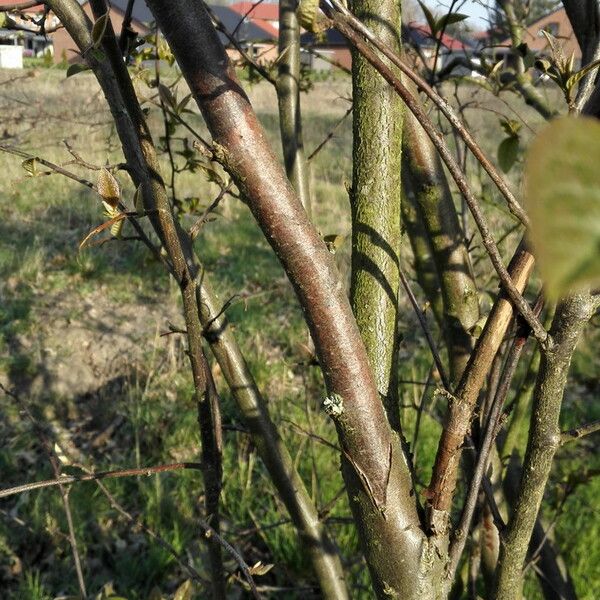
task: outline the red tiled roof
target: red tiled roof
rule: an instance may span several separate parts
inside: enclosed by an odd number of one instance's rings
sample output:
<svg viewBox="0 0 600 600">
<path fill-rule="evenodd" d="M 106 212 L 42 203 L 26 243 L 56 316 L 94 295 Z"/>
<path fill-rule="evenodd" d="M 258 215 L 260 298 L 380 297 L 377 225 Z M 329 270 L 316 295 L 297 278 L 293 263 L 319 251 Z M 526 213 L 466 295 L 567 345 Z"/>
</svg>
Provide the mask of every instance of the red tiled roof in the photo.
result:
<svg viewBox="0 0 600 600">
<path fill-rule="evenodd" d="M 277 3 L 269 3 L 263 2 L 258 4 L 251 2 L 239 2 L 228 6 L 230 9 L 243 16 L 249 13 L 248 17 L 252 20 L 278 21 L 279 17 L 279 8 Z"/>
<path fill-rule="evenodd" d="M 0 0 L 0 7 L 10 6 L 22 3 L 27 0 Z M 22 10 L 22 12 L 42 12 L 44 8 L 44 4 L 39 4 Z"/>
<path fill-rule="evenodd" d="M 441 45 L 450 50 L 464 50 L 469 47 L 461 41 L 445 33 L 441 36 Z M 433 38 L 430 27 L 426 24 L 422 24 L 414 22 L 409 22 L 408 27 L 423 34 L 424 35 Z M 436 40 L 437 36 L 435 36 Z"/>
</svg>

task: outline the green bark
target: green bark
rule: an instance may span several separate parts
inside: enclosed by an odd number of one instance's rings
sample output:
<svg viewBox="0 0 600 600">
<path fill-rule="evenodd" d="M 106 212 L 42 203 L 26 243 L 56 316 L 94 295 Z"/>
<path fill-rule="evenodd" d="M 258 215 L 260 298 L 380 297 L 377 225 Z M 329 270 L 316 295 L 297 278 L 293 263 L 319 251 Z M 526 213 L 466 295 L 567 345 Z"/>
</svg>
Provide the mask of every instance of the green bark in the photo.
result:
<svg viewBox="0 0 600 600">
<path fill-rule="evenodd" d="M 464 237 L 445 173 L 438 154 L 431 140 L 411 112 L 406 117 L 404 125 L 403 146 L 405 171 L 409 173 L 417 206 L 430 243 L 439 280 L 443 302 L 443 318 L 440 324 L 444 334 L 448 351 L 452 379 L 456 382 L 460 379 L 473 348 L 474 340 L 470 332 L 479 318 L 478 296 L 471 265 L 464 241 Z"/>
<path fill-rule="evenodd" d="M 409 175 L 403 164 L 402 181 L 403 190 L 401 211 L 404 230 L 407 234 L 413 255 L 413 265 L 416 278 L 430 305 L 437 323 L 442 327 L 444 311 L 443 303 L 437 271 L 433 259 L 431 246 L 422 221 L 416 207 L 416 203 Z"/>
<path fill-rule="evenodd" d="M 512 516 L 503 535 L 493 600 L 516 600 L 521 595 L 523 566 L 556 450 L 560 444 L 559 416 L 571 358 L 584 327 L 597 307 L 595 301 L 590 295 L 581 294 L 564 300 L 557 309 L 550 333 L 554 341 L 554 346 L 543 354 L 537 379 L 530 424 L 530 431 L 520 484 Z"/>
<path fill-rule="evenodd" d="M 363 56 L 354 51 L 352 73 L 354 106 L 353 115 L 353 162 L 354 166 L 351 197 L 352 219 L 352 253 L 351 304 L 364 341 L 379 393 L 384 403 L 392 427 L 399 430 L 397 367 L 397 314 L 399 282 L 399 253 L 401 234 L 401 146 L 403 110 L 401 101 L 394 91 Z M 357 0 L 351 4 L 353 12 L 379 36 L 396 51 L 400 48 L 400 3 L 394 0 Z"/>
<path fill-rule="evenodd" d="M 309 184 L 309 172 L 303 143 L 299 85 L 300 75 L 300 27 L 296 13 L 297 0 L 281 0 L 279 4 L 279 53 L 280 57 L 276 87 L 278 99 L 280 129 L 285 166 L 287 175 L 309 216 L 311 211 L 311 202 Z"/>
</svg>

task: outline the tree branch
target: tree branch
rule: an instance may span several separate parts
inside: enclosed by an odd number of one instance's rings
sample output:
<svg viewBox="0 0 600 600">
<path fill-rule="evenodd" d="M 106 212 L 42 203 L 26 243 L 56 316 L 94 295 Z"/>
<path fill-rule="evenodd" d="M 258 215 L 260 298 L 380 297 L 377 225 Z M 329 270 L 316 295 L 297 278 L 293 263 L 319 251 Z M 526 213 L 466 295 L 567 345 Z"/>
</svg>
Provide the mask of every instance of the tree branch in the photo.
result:
<svg viewBox="0 0 600 600">
<path fill-rule="evenodd" d="M 473 348 L 474 340 L 471 331 L 479 319 L 478 295 L 471 264 L 447 179 L 438 155 L 431 141 L 413 114 L 407 113 L 403 136 L 403 152 L 406 168 L 409 172 L 415 199 L 431 246 L 442 294 L 444 313 L 440 324 L 445 337 L 448 350 L 450 367 L 453 381 L 457 382 L 460 378 Z"/>
<path fill-rule="evenodd" d="M 288 177 L 302 204 L 309 215 L 311 214 L 311 205 L 308 164 L 303 144 L 300 93 L 299 85 L 300 79 L 300 26 L 296 12 L 298 4 L 298 0 L 280 0 L 279 5 L 279 42 L 278 74 L 276 82 L 276 88 L 278 100 L 280 132 L 285 166 Z"/>
<path fill-rule="evenodd" d="M 406 75 L 418 88 L 426 94 L 441 111 L 458 133 L 504 197 L 512 214 L 527 226 L 529 222 L 527 215 L 516 199 L 502 176 L 494 165 L 488 158 L 447 101 L 441 96 L 421 77 L 409 66 L 386 44 L 375 35 L 342 4 L 337 0 L 331 0 L 331 4 L 335 7 L 336 11 L 333 15 L 328 7 L 323 5 L 322 9 L 334 20 L 334 24 L 337 28 L 340 23 L 346 24 L 366 39 Z"/>
<path fill-rule="evenodd" d="M 543 353 L 534 394 L 529 437 L 518 494 L 511 519 L 503 536 L 493 596 L 493 600 L 513 600 L 520 595 L 523 566 L 555 452 L 560 444 L 559 416 L 571 358 L 584 327 L 594 313 L 594 302 L 590 295 L 581 294 L 562 301 L 556 311 L 551 330 L 555 345 L 552 352 Z"/>
<path fill-rule="evenodd" d="M 406 105 L 415 116 L 423 127 L 434 144 L 462 194 L 478 227 L 484 245 L 494 267 L 499 276 L 503 286 L 514 304 L 529 324 L 536 339 L 545 347 L 552 345 L 546 331 L 512 281 L 505 267 L 488 225 L 487 220 L 477 200 L 471 190 L 462 170 L 456 162 L 445 142 L 429 118 L 399 79 L 389 68 L 366 44 L 361 38 L 336 12 L 329 9 L 325 9 L 334 20 L 336 27 L 362 55 L 366 56 L 369 60 L 403 99 Z"/>
<path fill-rule="evenodd" d="M 560 446 L 580 439 L 585 436 L 589 435 L 598 431 L 600 431 L 600 419 L 581 426 L 562 432 L 561 435 Z"/>
<path fill-rule="evenodd" d="M 450 508 L 456 484 L 459 463 L 463 442 L 469 430 L 473 411 L 480 391 L 484 383 L 493 360 L 503 340 L 515 312 L 505 292 L 501 292 L 496 300 L 454 395 L 455 400 L 451 401 L 438 448 L 429 489 L 429 502 L 434 511 L 444 511 L 447 515 Z M 525 243 L 521 242 L 509 266 L 509 272 L 520 292 L 524 291 L 533 267 L 533 258 L 526 249 Z"/>
</svg>

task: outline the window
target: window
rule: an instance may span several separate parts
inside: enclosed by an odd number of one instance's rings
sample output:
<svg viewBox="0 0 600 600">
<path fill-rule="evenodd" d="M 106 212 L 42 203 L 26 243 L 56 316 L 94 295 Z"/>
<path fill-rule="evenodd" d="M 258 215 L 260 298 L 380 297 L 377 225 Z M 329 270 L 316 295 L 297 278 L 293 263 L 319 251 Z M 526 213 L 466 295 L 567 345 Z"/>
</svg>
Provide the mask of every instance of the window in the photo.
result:
<svg viewBox="0 0 600 600">
<path fill-rule="evenodd" d="M 542 31 L 544 31 L 552 35 L 552 36 L 557 37 L 559 33 L 559 23 L 557 22 L 550 22 L 545 25 L 540 32 L 539 35 L 542 36 Z"/>
</svg>

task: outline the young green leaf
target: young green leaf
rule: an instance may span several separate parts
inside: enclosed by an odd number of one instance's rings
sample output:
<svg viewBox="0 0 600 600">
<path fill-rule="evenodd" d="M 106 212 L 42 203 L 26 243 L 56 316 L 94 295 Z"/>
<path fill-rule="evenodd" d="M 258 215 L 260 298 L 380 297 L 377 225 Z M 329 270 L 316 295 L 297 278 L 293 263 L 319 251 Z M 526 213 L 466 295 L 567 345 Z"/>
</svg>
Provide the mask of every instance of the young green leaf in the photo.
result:
<svg viewBox="0 0 600 600">
<path fill-rule="evenodd" d="M 165 85 L 160 83 L 158 87 L 159 95 L 163 103 L 168 105 L 170 108 L 175 109 L 177 108 L 176 100 L 170 88 Z"/>
<path fill-rule="evenodd" d="M 421 8 L 429 26 L 432 36 L 435 36 L 438 30 L 437 27 L 437 23 L 436 19 L 433 14 L 425 4 L 421 0 L 417 0 Z"/>
<path fill-rule="evenodd" d="M 532 143 L 527 155 L 525 171 L 525 206 L 531 218 L 530 235 L 549 298 L 558 298 L 578 289 L 598 285 L 600 281 L 600 171 L 597 158 L 600 154 L 600 124 L 596 119 L 567 117 L 553 121 Z"/>
<path fill-rule="evenodd" d="M 460 22 L 468 18 L 468 15 L 459 13 L 450 13 L 444 15 L 437 20 L 436 25 L 436 30 L 441 31 L 445 29 L 449 25 Z"/>
<path fill-rule="evenodd" d="M 28 158 L 21 163 L 21 165 L 26 172 L 32 177 L 37 176 L 37 162 L 36 158 Z"/>
<path fill-rule="evenodd" d="M 140 215 L 144 214 L 143 194 L 142 185 L 140 184 L 136 190 L 134 194 L 134 205 L 136 212 Z"/>
<path fill-rule="evenodd" d="M 84 63 L 74 63 L 69 66 L 66 72 L 66 79 L 84 71 L 90 70 L 89 66 Z"/>
<path fill-rule="evenodd" d="M 333 254 L 342 247 L 346 236 L 339 234 L 329 234 L 324 236 L 324 240 L 328 250 Z"/>
<path fill-rule="evenodd" d="M 511 169 L 515 162 L 518 156 L 519 146 L 519 140 L 518 136 L 512 135 L 503 140 L 499 145 L 498 150 L 498 160 L 500 168 L 506 173 Z"/>
<path fill-rule="evenodd" d="M 115 178 L 107 169 L 103 168 L 99 172 L 97 182 L 97 189 L 104 202 L 114 209 L 116 208 L 120 200 L 120 187 L 117 180 Z"/>
<path fill-rule="evenodd" d="M 98 48 L 100 45 L 104 36 L 109 20 L 109 11 L 99 17 L 95 22 L 93 26 L 91 35 L 92 35 L 93 44 L 94 48 Z"/>
</svg>

